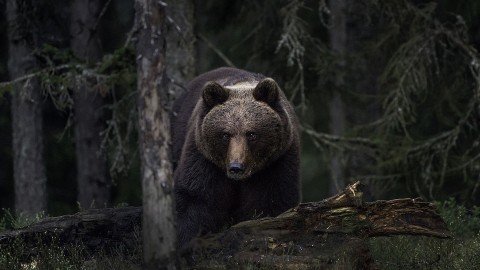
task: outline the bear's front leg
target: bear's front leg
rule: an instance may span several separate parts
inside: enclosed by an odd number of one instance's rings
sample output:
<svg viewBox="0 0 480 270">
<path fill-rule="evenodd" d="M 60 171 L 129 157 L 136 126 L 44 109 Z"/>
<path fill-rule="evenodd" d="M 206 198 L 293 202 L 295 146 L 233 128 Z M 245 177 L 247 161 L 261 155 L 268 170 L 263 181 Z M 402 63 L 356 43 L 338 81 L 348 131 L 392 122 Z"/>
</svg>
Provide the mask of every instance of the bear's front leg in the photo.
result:
<svg viewBox="0 0 480 270">
<path fill-rule="evenodd" d="M 268 216 L 274 217 L 299 204 L 301 199 L 300 194 L 299 154 L 294 146 L 279 159 L 263 170 L 256 174 L 246 181 L 241 183 L 240 191 L 239 208 L 235 211 L 234 216 L 236 222 Z"/>
<path fill-rule="evenodd" d="M 190 241 L 197 236 L 205 234 L 209 232 L 217 232 L 220 228 L 220 220 L 226 219 L 226 213 L 220 209 L 214 209 L 206 203 L 196 198 L 185 198 L 177 193 L 177 197 L 180 196 L 177 200 L 177 204 L 181 205 L 177 211 L 177 226 L 178 244 L 181 250 L 189 246 Z M 190 201 L 187 203 L 183 203 L 183 201 Z"/>
<path fill-rule="evenodd" d="M 230 220 L 229 213 L 233 204 L 233 188 L 229 181 L 223 177 L 215 174 L 207 175 L 185 175 L 179 171 L 177 177 L 177 181 L 175 186 L 175 190 L 177 213 L 177 225 L 179 246 L 184 247 L 189 244 L 190 240 L 197 236 L 205 234 L 209 232 L 217 232 Z"/>
</svg>

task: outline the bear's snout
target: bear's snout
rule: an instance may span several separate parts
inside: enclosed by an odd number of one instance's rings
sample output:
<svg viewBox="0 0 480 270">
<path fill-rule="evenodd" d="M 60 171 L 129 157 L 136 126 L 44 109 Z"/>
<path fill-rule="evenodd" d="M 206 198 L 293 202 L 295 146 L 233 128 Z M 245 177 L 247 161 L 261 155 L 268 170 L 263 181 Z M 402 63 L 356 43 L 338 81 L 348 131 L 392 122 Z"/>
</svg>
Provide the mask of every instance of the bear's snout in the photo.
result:
<svg viewBox="0 0 480 270">
<path fill-rule="evenodd" d="M 234 162 L 229 165 L 229 172 L 232 174 L 240 174 L 244 172 L 244 165 L 240 163 L 236 162 Z"/>
<path fill-rule="evenodd" d="M 247 168 L 246 160 L 247 152 L 248 151 L 245 138 L 238 136 L 233 136 L 230 142 L 229 147 L 226 165 L 227 175 L 231 178 L 237 180 L 250 176 L 246 174 Z"/>
</svg>

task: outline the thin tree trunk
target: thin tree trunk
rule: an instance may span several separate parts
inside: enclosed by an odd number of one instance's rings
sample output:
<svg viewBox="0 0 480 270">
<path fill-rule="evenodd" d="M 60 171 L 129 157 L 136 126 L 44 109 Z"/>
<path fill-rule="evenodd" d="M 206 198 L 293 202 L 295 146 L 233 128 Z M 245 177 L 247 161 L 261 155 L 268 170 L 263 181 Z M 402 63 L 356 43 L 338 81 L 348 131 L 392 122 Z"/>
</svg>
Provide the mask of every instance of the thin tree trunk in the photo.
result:
<svg viewBox="0 0 480 270">
<path fill-rule="evenodd" d="M 167 5 L 166 9 L 167 19 L 167 33 L 166 37 L 168 52 L 166 55 L 166 61 L 169 65 L 165 68 L 170 82 L 169 90 L 171 95 L 177 97 L 182 94 L 188 81 L 194 77 L 195 73 L 195 49 L 194 20 L 194 5 L 193 0 L 168 0 L 164 1 Z"/>
<path fill-rule="evenodd" d="M 382 107 L 378 99 L 381 94 L 378 78 L 381 77 L 386 65 L 386 55 L 383 53 L 375 53 L 368 49 L 371 44 L 368 40 L 383 27 L 379 24 L 373 24 L 366 19 L 371 11 L 369 8 L 369 4 L 363 1 L 352 1 L 348 3 L 347 18 L 347 51 L 351 60 L 348 64 L 348 81 L 355 82 L 348 84 L 348 91 L 355 94 L 348 95 L 353 98 L 345 109 L 346 116 L 348 120 L 349 125 L 357 127 L 363 127 L 375 122 L 382 117 Z M 379 172 L 375 169 L 375 163 L 372 159 L 374 149 L 360 148 L 356 151 L 348 152 L 348 161 L 345 169 L 346 179 L 353 180 L 364 175 L 374 175 Z M 374 196 L 374 198 L 380 198 L 384 196 L 384 184 L 389 185 L 383 181 L 378 181 L 369 183 L 368 196 Z"/>
<path fill-rule="evenodd" d="M 332 26 L 329 31 L 331 49 L 337 54 L 337 77 L 333 79 L 334 81 L 334 93 L 329 105 L 330 119 L 330 132 L 334 135 L 344 135 L 346 123 L 346 117 L 344 103 L 339 92 L 339 90 L 345 87 L 345 80 L 344 76 L 346 44 L 347 35 L 346 28 L 346 18 L 345 14 L 346 4 L 346 0 L 329 0 L 332 20 Z M 335 194 L 346 186 L 345 173 L 345 167 L 340 153 L 333 153 L 333 157 L 331 159 L 331 176 L 330 193 L 331 195 Z"/>
<path fill-rule="evenodd" d="M 165 9 L 162 2 L 151 0 L 135 0 L 137 35 L 137 74 L 139 130 L 139 142 L 142 176 L 143 204 L 143 249 L 145 268 L 150 269 L 174 269 L 176 242 L 172 163 L 170 159 L 170 128 L 168 108 L 170 104 L 165 71 L 165 51 L 166 47 L 165 34 Z"/>
<path fill-rule="evenodd" d="M 23 213 L 30 216 L 47 209 L 46 177 L 43 150 L 42 96 L 38 77 L 33 78 L 17 83 L 12 98 L 12 126 L 15 193 L 15 208 L 17 213 Z M 36 62 L 32 52 L 37 44 L 36 29 L 32 22 L 35 15 L 35 0 L 25 1 L 8 0 L 6 6 L 9 32 L 9 54 L 10 58 L 8 64 L 10 76 L 12 80 L 29 73 L 36 67 Z"/>
<path fill-rule="evenodd" d="M 73 87 L 74 91 L 74 100 L 75 138 L 77 173 L 78 201 L 82 208 L 101 207 L 105 207 L 110 204 L 111 188 L 111 181 L 109 175 L 109 169 L 105 151 L 102 147 L 102 138 L 101 133 L 105 128 L 105 118 L 103 108 L 105 102 L 103 97 L 99 93 L 94 90 L 95 82 L 87 81 L 82 75 L 78 75 L 75 79 Z M 94 63 L 101 58 L 102 51 L 97 29 L 96 29 L 101 9 L 101 1 L 89 0 L 74 0 L 72 6 L 71 39 L 71 47 L 75 56 L 87 62 Z"/>
</svg>

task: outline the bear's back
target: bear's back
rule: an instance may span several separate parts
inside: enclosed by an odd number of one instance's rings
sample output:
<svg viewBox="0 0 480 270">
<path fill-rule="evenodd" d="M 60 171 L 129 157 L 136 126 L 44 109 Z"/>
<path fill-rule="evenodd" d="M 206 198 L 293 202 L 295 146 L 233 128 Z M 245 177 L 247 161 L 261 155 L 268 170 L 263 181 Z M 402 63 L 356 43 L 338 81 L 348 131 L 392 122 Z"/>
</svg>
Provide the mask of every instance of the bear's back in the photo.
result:
<svg viewBox="0 0 480 270">
<path fill-rule="evenodd" d="M 205 84 L 210 81 L 214 81 L 223 86 L 230 86 L 244 82 L 257 82 L 265 78 L 265 76 L 239 69 L 226 67 L 222 67 L 203 74 L 192 80 L 187 86 L 187 91 L 180 96 L 175 102 L 171 116 L 172 153 L 172 158 L 174 165 L 174 169 L 179 160 L 188 130 L 187 129 L 188 122 L 195 107 L 202 94 L 202 90 Z"/>
</svg>

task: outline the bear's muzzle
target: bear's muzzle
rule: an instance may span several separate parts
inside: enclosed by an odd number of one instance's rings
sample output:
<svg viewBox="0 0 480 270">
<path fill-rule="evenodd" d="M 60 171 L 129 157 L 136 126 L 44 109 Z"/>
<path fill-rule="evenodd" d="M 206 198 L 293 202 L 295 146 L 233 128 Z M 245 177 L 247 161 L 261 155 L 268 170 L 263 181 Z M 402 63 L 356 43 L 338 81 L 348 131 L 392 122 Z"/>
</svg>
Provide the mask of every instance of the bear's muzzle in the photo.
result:
<svg viewBox="0 0 480 270">
<path fill-rule="evenodd" d="M 247 150 L 248 149 L 246 139 L 241 136 L 236 136 L 232 137 L 229 146 L 226 165 L 227 165 L 227 173 L 228 177 L 237 180 L 245 178 L 246 166 L 245 166 Z"/>
</svg>

